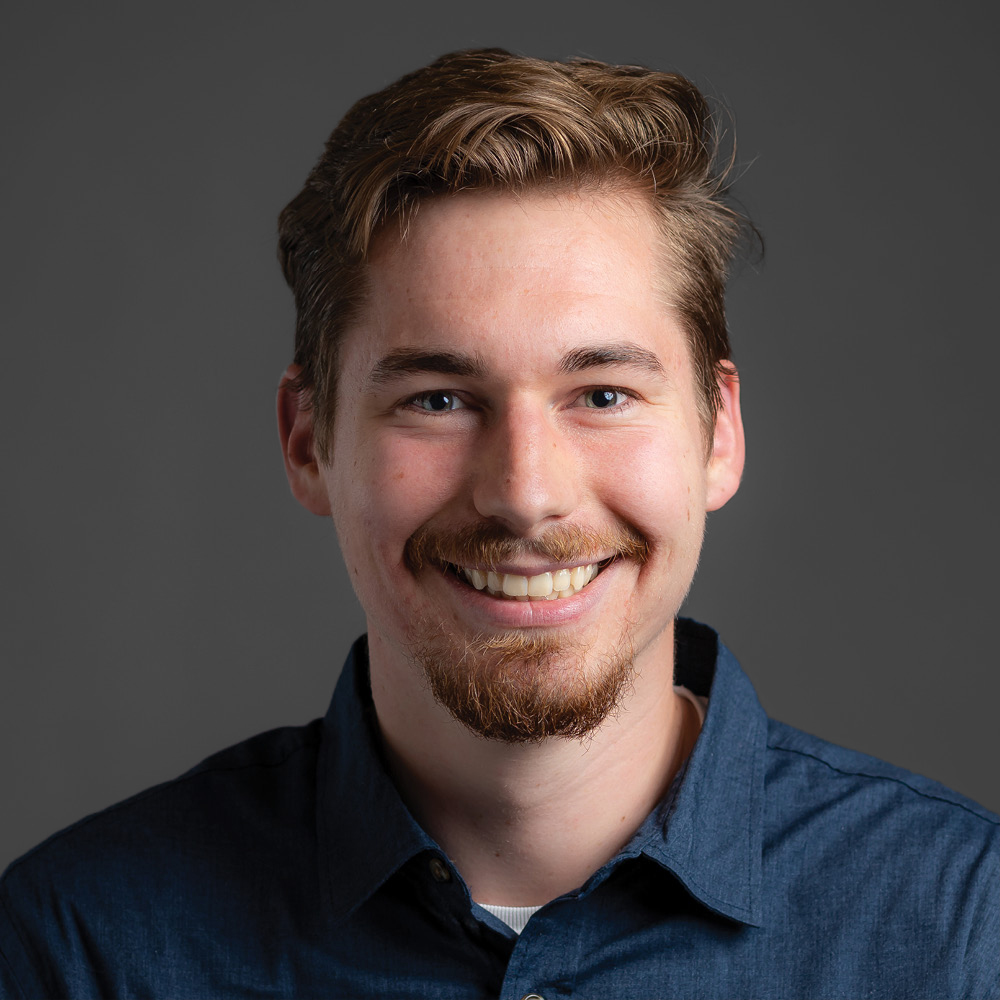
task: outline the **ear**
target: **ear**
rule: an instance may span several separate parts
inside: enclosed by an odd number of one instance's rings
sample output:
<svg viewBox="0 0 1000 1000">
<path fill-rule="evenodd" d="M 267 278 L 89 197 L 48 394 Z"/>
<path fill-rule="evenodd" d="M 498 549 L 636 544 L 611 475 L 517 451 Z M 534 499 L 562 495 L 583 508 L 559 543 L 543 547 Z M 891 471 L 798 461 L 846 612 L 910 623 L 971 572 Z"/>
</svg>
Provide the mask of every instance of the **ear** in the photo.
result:
<svg viewBox="0 0 1000 1000">
<path fill-rule="evenodd" d="M 716 417 L 712 450 L 708 460 L 707 475 L 706 509 L 710 511 L 719 509 L 735 494 L 739 486 L 745 462 L 745 441 L 740 406 L 740 389 L 738 372 L 731 363 L 726 362 L 724 371 L 719 378 L 719 387 L 722 398 L 722 405 Z"/>
<path fill-rule="evenodd" d="M 300 366 L 290 365 L 283 374 L 277 393 L 277 411 L 278 427 L 287 478 L 293 495 L 310 512 L 323 516 L 330 516 L 331 508 L 319 462 L 315 452 L 312 411 L 304 405 L 303 395 L 295 390 L 293 381 L 301 371 Z"/>
</svg>

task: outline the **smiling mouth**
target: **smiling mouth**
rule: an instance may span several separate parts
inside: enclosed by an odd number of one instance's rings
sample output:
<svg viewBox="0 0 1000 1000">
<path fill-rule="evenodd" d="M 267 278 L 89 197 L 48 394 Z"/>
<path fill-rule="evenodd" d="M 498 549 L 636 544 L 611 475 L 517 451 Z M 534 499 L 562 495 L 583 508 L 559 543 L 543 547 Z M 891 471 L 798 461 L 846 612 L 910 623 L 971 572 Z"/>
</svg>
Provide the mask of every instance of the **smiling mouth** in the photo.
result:
<svg viewBox="0 0 1000 1000">
<path fill-rule="evenodd" d="M 504 574 L 448 564 L 448 570 L 477 590 L 484 591 L 491 596 L 503 599 L 528 601 L 556 600 L 571 597 L 586 587 L 612 560 L 608 559 L 599 563 L 592 563 L 529 576 L 513 574 Z"/>
</svg>

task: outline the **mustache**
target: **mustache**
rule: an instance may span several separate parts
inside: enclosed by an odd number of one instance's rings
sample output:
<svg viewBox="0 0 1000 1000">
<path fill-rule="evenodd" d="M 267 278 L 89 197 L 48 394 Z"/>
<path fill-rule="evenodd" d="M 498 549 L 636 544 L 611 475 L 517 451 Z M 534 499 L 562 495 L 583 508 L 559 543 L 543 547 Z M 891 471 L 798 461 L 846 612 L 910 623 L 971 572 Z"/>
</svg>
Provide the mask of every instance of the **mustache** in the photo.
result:
<svg viewBox="0 0 1000 1000">
<path fill-rule="evenodd" d="M 541 556 L 561 564 L 581 564 L 611 557 L 630 559 L 642 564 L 649 558 L 649 547 L 644 537 L 633 527 L 623 524 L 601 529 L 593 529 L 575 525 L 556 525 L 537 537 L 521 538 L 499 524 L 483 523 L 448 531 L 422 526 L 408 540 L 404 549 L 404 559 L 410 571 L 417 572 L 426 566 L 445 563 L 489 569 L 506 562 L 512 562 L 527 555 Z"/>
</svg>

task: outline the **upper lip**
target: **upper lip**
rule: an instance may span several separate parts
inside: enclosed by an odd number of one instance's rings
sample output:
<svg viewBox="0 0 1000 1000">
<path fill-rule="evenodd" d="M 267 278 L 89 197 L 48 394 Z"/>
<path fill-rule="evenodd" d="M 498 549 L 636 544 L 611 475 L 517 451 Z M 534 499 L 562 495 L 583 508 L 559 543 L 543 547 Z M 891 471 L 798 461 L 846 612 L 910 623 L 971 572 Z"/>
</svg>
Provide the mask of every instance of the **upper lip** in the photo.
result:
<svg viewBox="0 0 1000 1000">
<path fill-rule="evenodd" d="M 479 565 L 475 563 L 455 563 L 449 564 L 461 569 L 476 569 L 484 573 L 493 572 L 497 574 L 523 576 L 528 577 L 537 576 L 547 572 L 552 573 L 562 570 L 571 570 L 577 567 L 610 562 L 613 556 L 586 556 L 568 563 L 557 563 L 549 562 L 532 565 L 518 565 L 511 563 L 503 563 L 492 566 Z"/>
</svg>

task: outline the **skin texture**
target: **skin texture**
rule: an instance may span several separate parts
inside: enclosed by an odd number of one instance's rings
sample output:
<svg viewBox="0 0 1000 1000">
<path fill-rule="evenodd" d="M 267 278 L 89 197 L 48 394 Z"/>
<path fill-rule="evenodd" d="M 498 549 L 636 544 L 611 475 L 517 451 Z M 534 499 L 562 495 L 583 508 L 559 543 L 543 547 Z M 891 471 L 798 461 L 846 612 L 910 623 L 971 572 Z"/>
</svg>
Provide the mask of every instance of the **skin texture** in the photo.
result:
<svg viewBox="0 0 1000 1000">
<path fill-rule="evenodd" d="M 661 795 L 696 737 L 696 723 L 672 688 L 674 618 L 694 576 L 707 512 L 723 505 L 738 488 L 744 453 L 736 375 L 721 382 L 724 403 L 708 450 L 684 330 L 663 295 L 655 220 L 639 195 L 592 192 L 515 196 L 478 192 L 423 203 L 402 241 L 391 226 L 377 241 L 370 262 L 369 305 L 344 340 L 331 463 L 316 461 L 309 414 L 284 387 L 279 393 L 279 424 L 291 490 L 310 511 L 334 519 L 348 569 L 368 620 L 373 698 L 395 778 L 415 815 L 453 858 L 479 901 L 528 905 L 572 889 L 621 847 Z M 586 736 L 507 743 L 477 735 L 433 697 L 426 678 L 427 660 L 561 704 L 593 687 L 620 662 L 625 650 L 629 680 Z M 531 574 L 611 557 L 622 531 L 643 541 L 646 552 L 615 559 L 581 592 L 570 599 L 536 603 L 497 599 L 464 584 L 439 564 L 407 565 L 407 542 L 421 530 L 448 539 L 477 526 L 507 540 L 499 572 Z M 483 641 L 503 636 L 543 644 L 545 655 L 513 659 L 493 653 Z M 460 548 L 463 564 L 478 565 L 474 548 Z M 545 544 L 562 531 L 569 548 Z M 587 544 L 572 541 L 576 528 L 586 532 Z"/>
</svg>

